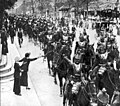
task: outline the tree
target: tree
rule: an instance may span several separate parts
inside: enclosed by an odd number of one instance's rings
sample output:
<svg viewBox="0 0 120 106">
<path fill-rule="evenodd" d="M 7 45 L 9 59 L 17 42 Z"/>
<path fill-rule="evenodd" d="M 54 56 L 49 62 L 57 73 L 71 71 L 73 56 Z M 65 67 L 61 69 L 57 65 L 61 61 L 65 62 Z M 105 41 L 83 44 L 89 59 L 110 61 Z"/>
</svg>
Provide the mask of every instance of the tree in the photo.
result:
<svg viewBox="0 0 120 106">
<path fill-rule="evenodd" d="M 45 14 L 43 13 L 47 10 L 50 10 L 52 6 L 51 5 L 52 0 L 37 0 L 35 1 L 40 4 L 39 5 L 37 8 L 41 13 L 41 14 Z"/>
<path fill-rule="evenodd" d="M 14 7 L 15 2 L 17 2 L 17 0 L 0 0 L 0 30 L 2 27 L 2 25 L 4 12 L 6 9 L 10 9 Z"/>
<path fill-rule="evenodd" d="M 79 8 L 82 8 L 87 10 L 87 16 L 88 14 L 88 8 L 90 7 L 88 7 L 91 2 L 96 2 L 100 0 L 76 0 L 76 10 L 78 11 L 76 11 L 78 15 Z"/>
</svg>

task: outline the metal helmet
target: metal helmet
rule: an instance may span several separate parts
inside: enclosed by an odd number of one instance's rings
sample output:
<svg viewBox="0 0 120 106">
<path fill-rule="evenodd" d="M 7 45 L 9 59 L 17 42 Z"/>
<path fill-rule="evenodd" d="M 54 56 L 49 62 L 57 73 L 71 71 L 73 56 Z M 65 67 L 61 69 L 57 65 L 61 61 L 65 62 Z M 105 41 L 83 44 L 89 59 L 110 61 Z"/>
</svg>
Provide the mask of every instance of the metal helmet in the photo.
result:
<svg viewBox="0 0 120 106">
<path fill-rule="evenodd" d="M 68 30 L 68 28 L 66 26 L 62 28 L 63 33 L 66 34 Z"/>
<path fill-rule="evenodd" d="M 98 48 L 98 53 L 100 54 L 104 54 L 106 52 L 106 48 L 105 45 L 100 45 Z"/>
</svg>

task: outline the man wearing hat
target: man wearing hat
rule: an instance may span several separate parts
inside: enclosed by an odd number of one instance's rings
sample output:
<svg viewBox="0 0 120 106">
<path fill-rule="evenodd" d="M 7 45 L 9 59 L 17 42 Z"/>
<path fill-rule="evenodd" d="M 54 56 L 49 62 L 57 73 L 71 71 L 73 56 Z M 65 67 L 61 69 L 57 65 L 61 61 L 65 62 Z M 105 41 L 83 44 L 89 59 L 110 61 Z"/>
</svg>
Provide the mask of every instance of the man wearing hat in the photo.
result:
<svg viewBox="0 0 120 106">
<path fill-rule="evenodd" d="M 25 86 L 27 88 L 25 89 L 30 89 L 28 86 L 28 70 L 30 62 L 35 60 L 39 58 L 40 58 L 40 56 L 36 58 L 29 58 L 30 54 L 31 53 L 26 53 L 24 58 L 19 61 L 19 62 L 23 62 L 21 68 L 23 71 L 21 77 L 21 86 Z"/>
<path fill-rule="evenodd" d="M 98 102 L 98 106 L 107 106 L 109 102 L 109 95 L 107 93 L 105 88 L 103 88 L 101 92 L 100 90 L 99 93 L 97 95 Z"/>
<path fill-rule="evenodd" d="M 4 27 L 3 26 L 1 33 L 1 38 L 2 50 L 2 55 L 7 55 L 8 51 L 8 46 L 7 39 L 7 35 Z"/>
</svg>

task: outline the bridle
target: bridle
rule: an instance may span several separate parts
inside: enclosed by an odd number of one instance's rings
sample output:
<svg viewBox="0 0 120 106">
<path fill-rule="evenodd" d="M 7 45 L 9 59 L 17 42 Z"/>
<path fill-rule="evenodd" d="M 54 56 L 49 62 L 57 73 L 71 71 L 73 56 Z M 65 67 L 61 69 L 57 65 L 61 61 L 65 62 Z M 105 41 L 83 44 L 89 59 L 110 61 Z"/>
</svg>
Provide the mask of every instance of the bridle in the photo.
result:
<svg viewBox="0 0 120 106">
<path fill-rule="evenodd" d="M 88 96 L 92 96 L 92 93 L 89 94 L 86 89 L 86 87 L 88 83 L 83 85 L 85 85 L 82 89 L 81 87 L 82 91 L 80 91 L 84 93 L 83 94 L 87 101 L 90 102 L 90 101 L 86 95 L 85 96 L 85 92 Z M 88 88 L 90 89 L 89 85 Z"/>
<path fill-rule="evenodd" d="M 108 73 L 107 71 L 108 77 L 114 89 L 116 88 L 116 86 L 112 81 L 110 77 L 109 71 Z"/>
</svg>

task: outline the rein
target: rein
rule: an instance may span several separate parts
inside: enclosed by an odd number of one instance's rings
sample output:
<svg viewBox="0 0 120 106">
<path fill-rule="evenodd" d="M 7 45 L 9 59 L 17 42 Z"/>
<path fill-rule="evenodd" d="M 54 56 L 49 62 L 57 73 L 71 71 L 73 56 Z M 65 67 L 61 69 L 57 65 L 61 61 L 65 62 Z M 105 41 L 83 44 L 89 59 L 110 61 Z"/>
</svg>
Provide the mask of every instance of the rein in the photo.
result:
<svg viewBox="0 0 120 106">
<path fill-rule="evenodd" d="M 114 83 L 113 83 L 110 77 L 109 73 L 107 73 L 108 75 L 108 77 L 110 81 L 113 86 L 114 90 L 116 87 Z"/>
<path fill-rule="evenodd" d="M 90 101 L 86 95 L 85 96 L 85 92 L 89 97 L 89 93 L 86 91 L 85 87 L 88 85 L 86 83 L 82 90 L 84 96 L 89 103 Z"/>
<path fill-rule="evenodd" d="M 83 94 L 87 101 L 90 102 L 90 101 L 86 96 L 84 92 L 83 93 Z M 89 95 L 85 88 L 83 88 L 83 92 L 84 90 L 88 96 L 89 96 Z"/>
</svg>

